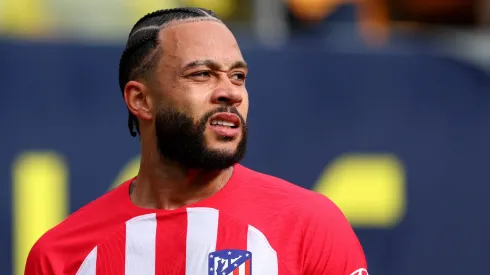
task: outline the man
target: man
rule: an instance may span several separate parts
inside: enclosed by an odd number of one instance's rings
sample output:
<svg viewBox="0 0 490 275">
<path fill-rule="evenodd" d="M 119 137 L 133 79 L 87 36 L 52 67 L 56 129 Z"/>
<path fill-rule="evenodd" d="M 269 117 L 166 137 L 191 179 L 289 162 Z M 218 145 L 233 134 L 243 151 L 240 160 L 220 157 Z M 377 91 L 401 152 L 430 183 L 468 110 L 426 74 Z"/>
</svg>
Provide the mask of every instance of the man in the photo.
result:
<svg viewBox="0 0 490 275">
<path fill-rule="evenodd" d="M 25 274 L 130 275 L 203 275 L 232 274 L 251 275 L 367 275 L 366 264 L 362 249 L 352 229 L 339 209 L 327 198 L 279 179 L 250 170 L 238 164 L 246 152 L 248 97 L 245 84 L 248 69 L 233 35 L 211 11 L 198 8 L 179 8 L 157 11 L 147 15 L 137 22 L 129 35 L 127 45 L 120 62 L 120 85 L 129 113 L 129 126 L 132 136 L 139 134 L 141 142 L 141 165 L 138 175 L 79 210 L 41 237 L 31 250 L 26 265 Z"/>
</svg>

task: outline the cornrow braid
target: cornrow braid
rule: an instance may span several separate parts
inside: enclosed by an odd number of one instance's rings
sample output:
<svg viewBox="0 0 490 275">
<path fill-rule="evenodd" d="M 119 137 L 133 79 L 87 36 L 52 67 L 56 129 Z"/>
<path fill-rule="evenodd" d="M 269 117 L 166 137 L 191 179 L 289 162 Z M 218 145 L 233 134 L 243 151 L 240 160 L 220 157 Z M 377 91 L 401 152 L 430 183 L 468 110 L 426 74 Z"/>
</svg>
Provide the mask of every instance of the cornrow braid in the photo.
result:
<svg viewBox="0 0 490 275">
<path fill-rule="evenodd" d="M 183 8 L 165 9 L 152 12 L 139 19 L 130 31 L 125 48 L 121 56 L 119 66 L 119 85 L 123 96 L 125 86 L 130 80 L 147 77 L 149 73 L 153 72 L 159 60 L 161 53 L 158 47 L 158 35 L 163 26 L 173 21 L 195 18 L 211 18 L 220 20 L 213 11 L 200 8 L 185 7 Z M 128 110 L 129 114 L 128 119 L 128 125 L 131 136 L 135 136 L 140 134 L 138 119 Z"/>
</svg>

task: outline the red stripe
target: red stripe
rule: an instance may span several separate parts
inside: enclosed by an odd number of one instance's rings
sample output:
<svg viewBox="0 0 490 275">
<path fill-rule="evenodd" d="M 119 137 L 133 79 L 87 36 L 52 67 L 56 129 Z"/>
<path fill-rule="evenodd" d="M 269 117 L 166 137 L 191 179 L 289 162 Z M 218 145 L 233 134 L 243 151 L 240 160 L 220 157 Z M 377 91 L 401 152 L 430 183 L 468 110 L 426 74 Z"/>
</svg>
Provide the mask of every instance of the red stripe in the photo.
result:
<svg viewBox="0 0 490 275">
<path fill-rule="evenodd" d="M 216 251 L 229 249 L 246 250 L 247 248 L 247 235 L 248 225 L 220 211 L 219 218 L 218 229 L 218 233 L 216 247 Z"/>
<path fill-rule="evenodd" d="M 177 275 L 185 275 L 186 259 L 187 218 L 187 213 L 184 208 L 184 211 L 174 212 L 169 214 L 157 215 L 156 247 L 156 261 L 155 268 L 156 270 L 155 275 L 166 275 L 170 274 Z"/>
<path fill-rule="evenodd" d="M 245 263 L 245 275 L 250 275 L 251 273 L 250 259 L 249 261 L 248 259 Z"/>
<path fill-rule="evenodd" d="M 96 274 L 99 275 L 111 274 L 118 275 L 125 275 L 125 243 L 126 233 L 125 222 L 116 230 L 102 242 L 98 244 L 97 249 Z"/>
</svg>

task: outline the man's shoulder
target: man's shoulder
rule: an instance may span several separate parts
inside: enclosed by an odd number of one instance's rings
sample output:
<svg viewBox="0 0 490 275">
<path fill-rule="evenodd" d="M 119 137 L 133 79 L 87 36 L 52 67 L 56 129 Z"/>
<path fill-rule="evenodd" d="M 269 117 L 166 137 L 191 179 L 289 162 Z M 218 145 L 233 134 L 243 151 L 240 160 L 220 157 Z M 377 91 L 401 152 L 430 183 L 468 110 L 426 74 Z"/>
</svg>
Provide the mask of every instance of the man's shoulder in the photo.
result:
<svg viewBox="0 0 490 275">
<path fill-rule="evenodd" d="M 119 198 L 120 193 L 127 189 L 128 181 L 91 202 L 82 207 L 67 217 L 60 223 L 49 230 L 40 237 L 34 245 L 31 251 L 34 255 L 38 251 L 44 254 L 62 254 L 65 248 L 69 246 L 71 251 L 78 249 L 83 250 L 89 250 L 93 248 L 100 237 L 104 235 L 104 230 L 109 228 L 109 226 L 112 222 L 111 216 L 114 214 L 114 209 L 118 205 L 115 203 Z"/>
<path fill-rule="evenodd" d="M 293 208 L 295 212 L 301 216 L 304 215 L 312 216 L 319 215 L 323 215 L 327 212 L 335 215 L 339 214 L 339 208 L 327 197 L 319 193 L 305 188 L 284 179 L 271 175 L 259 172 L 246 167 L 242 166 L 243 172 L 254 194 L 261 196 L 267 197 L 272 200 L 281 207 L 289 209 Z"/>
<path fill-rule="evenodd" d="M 293 183 L 279 177 L 257 171 L 247 167 L 240 165 L 240 175 L 242 179 L 250 183 L 250 188 L 268 188 L 279 189 L 287 193 L 291 193 L 298 192 L 305 193 L 301 195 L 308 195 L 311 191 Z"/>
</svg>

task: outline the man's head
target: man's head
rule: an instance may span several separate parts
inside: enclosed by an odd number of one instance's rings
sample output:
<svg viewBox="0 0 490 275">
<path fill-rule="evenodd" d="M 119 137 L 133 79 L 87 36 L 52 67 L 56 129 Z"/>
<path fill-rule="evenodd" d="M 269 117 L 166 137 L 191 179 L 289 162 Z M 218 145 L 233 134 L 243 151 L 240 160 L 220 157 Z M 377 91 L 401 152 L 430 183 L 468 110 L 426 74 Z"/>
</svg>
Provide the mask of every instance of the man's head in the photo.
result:
<svg viewBox="0 0 490 275">
<path fill-rule="evenodd" d="M 142 141 L 155 143 L 162 157 L 179 163 L 189 168 L 206 169 L 223 169 L 240 161 L 244 157 L 247 135 L 246 121 L 248 110 L 248 96 L 245 86 L 245 79 L 248 71 L 235 38 L 229 30 L 211 11 L 198 8 L 180 8 L 157 11 L 147 15 L 138 21 L 130 32 L 126 48 L 121 58 L 119 72 L 119 83 L 129 111 L 128 125 L 132 135 L 140 134 Z"/>
</svg>

